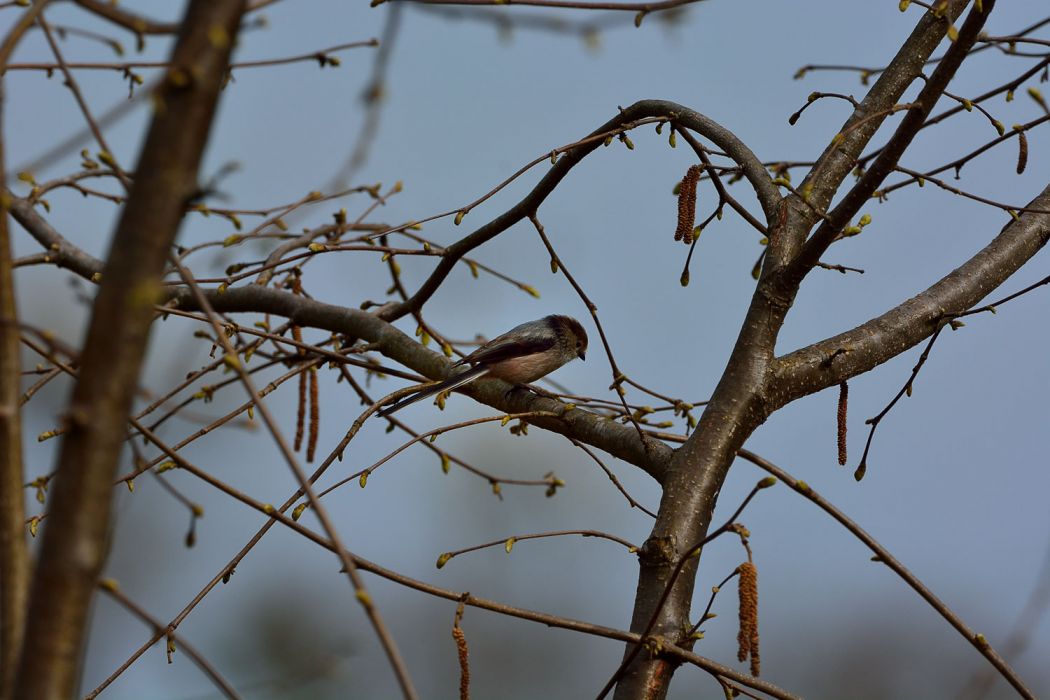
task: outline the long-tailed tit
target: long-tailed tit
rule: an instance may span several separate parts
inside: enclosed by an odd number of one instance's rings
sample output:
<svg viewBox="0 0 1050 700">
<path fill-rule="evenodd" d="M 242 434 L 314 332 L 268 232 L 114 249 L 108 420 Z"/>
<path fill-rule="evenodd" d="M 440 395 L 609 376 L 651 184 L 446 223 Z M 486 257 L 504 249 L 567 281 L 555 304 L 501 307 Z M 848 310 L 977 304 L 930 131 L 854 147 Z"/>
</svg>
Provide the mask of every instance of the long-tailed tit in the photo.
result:
<svg viewBox="0 0 1050 700">
<path fill-rule="evenodd" d="M 379 411 L 378 416 L 388 415 L 406 406 L 442 392 L 453 390 L 485 376 L 495 377 L 516 385 L 529 383 L 545 376 L 577 357 L 584 361 L 588 342 L 585 330 L 576 319 L 562 315 L 551 315 L 540 319 L 524 323 L 482 345 L 464 358 L 454 364 L 454 368 L 469 365 L 468 369 L 454 374 L 442 382 L 425 388 Z"/>
</svg>

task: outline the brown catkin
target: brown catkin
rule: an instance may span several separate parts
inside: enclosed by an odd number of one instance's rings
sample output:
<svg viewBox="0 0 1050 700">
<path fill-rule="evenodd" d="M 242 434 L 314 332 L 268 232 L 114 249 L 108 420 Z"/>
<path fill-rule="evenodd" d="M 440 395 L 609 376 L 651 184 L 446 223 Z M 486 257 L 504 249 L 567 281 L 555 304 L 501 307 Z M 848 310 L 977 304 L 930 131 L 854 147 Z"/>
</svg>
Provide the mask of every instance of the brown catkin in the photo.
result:
<svg viewBox="0 0 1050 700">
<path fill-rule="evenodd" d="M 837 433 L 838 463 L 843 466 L 846 465 L 848 459 L 847 450 L 847 418 L 848 396 L 848 385 L 846 381 L 839 384 L 839 394 L 837 416 Z"/>
<path fill-rule="evenodd" d="M 752 675 L 758 677 L 760 673 L 759 639 L 758 624 L 758 604 L 757 569 L 751 561 L 739 565 L 739 622 L 738 645 L 738 660 L 743 661 L 750 657 L 750 669 Z"/>
<path fill-rule="evenodd" d="M 458 625 L 453 627 L 452 634 L 455 640 L 460 669 L 460 700 L 469 700 L 469 691 L 470 677 L 467 640 L 463 631 Z"/>
<path fill-rule="evenodd" d="M 678 216 L 675 240 L 681 240 L 687 244 L 691 244 L 693 240 L 693 232 L 695 223 L 696 201 L 697 196 L 696 191 L 701 169 L 700 165 L 693 165 L 687 171 L 680 184 L 678 203 Z"/>
<path fill-rule="evenodd" d="M 307 397 L 307 378 L 301 371 L 299 375 L 298 394 L 298 405 L 296 429 L 296 433 L 294 443 L 294 450 L 298 452 L 301 448 L 304 432 Z M 292 326 L 292 333 L 293 339 L 301 343 L 302 339 L 301 329 L 297 326 Z"/>
<path fill-rule="evenodd" d="M 1018 131 L 1018 136 L 1019 150 L 1016 170 L 1017 174 L 1022 174 L 1026 168 L 1028 157 L 1028 143 L 1026 135 L 1024 131 Z"/>
<path fill-rule="evenodd" d="M 311 367 L 306 373 L 309 379 L 310 420 L 309 427 L 309 435 L 307 451 L 307 461 L 313 463 L 319 434 L 319 392 L 317 372 L 315 368 Z"/>
</svg>

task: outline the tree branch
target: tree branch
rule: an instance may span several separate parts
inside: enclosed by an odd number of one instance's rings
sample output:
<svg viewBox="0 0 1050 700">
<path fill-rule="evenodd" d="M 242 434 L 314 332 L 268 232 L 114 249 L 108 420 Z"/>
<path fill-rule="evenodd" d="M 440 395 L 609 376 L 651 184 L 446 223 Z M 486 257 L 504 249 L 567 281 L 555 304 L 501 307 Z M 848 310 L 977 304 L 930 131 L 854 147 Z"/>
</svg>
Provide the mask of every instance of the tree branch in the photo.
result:
<svg viewBox="0 0 1050 700">
<path fill-rule="evenodd" d="M 981 10 L 975 8 L 970 11 L 957 37 L 929 78 L 891 138 L 860 179 L 828 215 L 813 235 L 804 245 L 797 259 L 791 263 L 793 269 L 791 277 L 800 280 L 804 272 L 816 264 L 847 223 L 859 210 L 897 165 L 902 154 L 908 148 L 942 94 L 975 43 L 989 15 L 994 8 L 995 0 L 986 0 Z M 813 171 L 819 171 L 820 163 Z"/>
<path fill-rule="evenodd" d="M 181 26 L 177 23 L 170 23 L 155 21 L 127 11 L 120 7 L 116 3 L 106 2 L 102 0 L 75 0 L 76 3 L 86 10 L 113 23 L 139 35 L 149 34 L 160 35 L 176 34 Z"/>
<path fill-rule="evenodd" d="M 211 680 L 217 691 L 230 700 L 237 700 L 241 698 L 233 687 L 206 658 L 187 641 L 172 631 L 170 636 L 180 650 L 184 651 L 193 663 Z M 148 626 L 156 633 L 164 635 L 166 631 L 164 625 L 141 606 L 127 596 L 119 587 L 116 581 L 109 579 L 99 581 L 98 588 L 109 596 Z"/>
<path fill-rule="evenodd" d="M 13 254 L 8 217 L 10 197 L 6 190 L 0 190 L 0 698 L 11 698 L 24 635 L 31 568 L 24 525 L 25 511 L 23 485 L 24 471 L 20 413 L 20 357 L 19 328 L 15 295 Z M 38 2 L 21 16 L 8 31 L 0 48 L 0 183 L 5 182 L 5 142 L 3 138 L 3 110 L 5 103 L 3 77 L 9 57 L 27 30 L 41 13 L 47 2 Z"/>
<path fill-rule="evenodd" d="M 770 398 L 776 407 L 842 382 L 876 367 L 929 337 L 947 317 L 965 312 L 1012 275 L 1050 240 L 1050 214 L 1028 212 L 1011 222 L 989 244 L 961 266 L 921 293 L 883 314 L 849 331 L 800 349 L 778 359 L 775 365 L 774 391 Z M 1050 210 L 1050 184 L 1027 206 L 1037 209 Z"/>
<path fill-rule="evenodd" d="M 321 328 L 376 344 L 378 351 L 431 379 L 441 379 L 448 375 L 450 364 L 445 355 L 430 350 L 376 315 L 363 311 L 324 303 L 306 297 L 255 285 L 249 285 L 224 291 L 204 290 L 215 311 L 269 313 L 287 318 L 297 325 Z M 648 452 L 641 442 L 636 430 L 580 409 L 567 411 L 563 402 L 522 392 L 507 393 L 510 385 L 494 378 L 471 383 L 463 392 L 488 405 L 508 413 L 547 412 L 560 415 L 557 419 L 537 418 L 529 423 L 592 445 L 641 468 L 659 481 L 672 453 L 671 447 L 652 441 Z M 174 301 L 182 309 L 196 309 L 196 304 L 187 291 L 175 294 Z"/>
<path fill-rule="evenodd" d="M 404 302 L 384 308 L 379 314 L 385 320 L 392 321 L 419 310 L 436 291 L 460 258 L 538 210 L 539 206 L 576 164 L 601 145 L 601 141 L 596 139 L 582 143 L 567 151 L 527 195 L 507 211 L 445 249 L 441 262 L 411 298 Z M 682 127 L 695 131 L 715 144 L 740 166 L 744 175 L 754 189 L 768 221 L 772 221 L 781 201 L 780 193 L 758 158 L 735 134 L 704 115 L 673 102 L 661 100 L 644 100 L 635 103 L 592 132 L 591 136 L 605 133 L 642 118 L 653 117 L 667 117 Z"/>
<path fill-rule="evenodd" d="M 203 291 L 216 311 L 269 313 L 287 318 L 298 325 L 320 328 L 377 344 L 380 352 L 431 379 L 441 379 L 448 375 L 449 362 L 442 354 L 431 351 L 374 314 L 355 309 L 328 304 L 287 292 L 255 285 L 227 289 L 223 294 L 214 289 Z M 655 479 L 660 480 L 673 450 L 659 443 L 650 443 L 651 452 L 647 452 L 636 431 L 583 410 L 564 413 L 561 419 L 537 419 L 532 424 L 592 445 L 645 470 Z M 71 243 L 49 224 L 26 200 L 12 197 L 11 214 L 45 249 L 54 264 L 72 271 L 89 280 L 101 272 L 103 263 Z M 473 383 L 462 391 L 487 405 L 511 413 L 539 411 L 563 413 L 566 405 L 555 400 L 517 392 L 506 396 L 508 385 L 492 378 Z M 172 301 L 181 309 L 200 310 L 187 289 L 172 294 Z"/>
<path fill-rule="evenodd" d="M 9 189 L 4 188 L 1 195 L 9 200 L 8 209 L 12 216 L 44 249 L 48 258 L 47 262 L 52 263 L 61 268 L 67 269 L 90 281 L 96 275 L 101 275 L 104 265 L 102 261 L 87 253 L 72 243 L 51 226 L 49 222 L 35 210 L 32 203 L 25 199 L 14 196 Z"/>
<path fill-rule="evenodd" d="M 159 280 L 189 199 L 197 191 L 197 171 L 244 8 L 244 0 L 193 0 L 188 7 L 166 80 L 155 95 L 156 110 L 136 170 L 137 175 L 113 239 L 86 340 L 80 374 L 66 415 L 71 427 L 62 444 L 49 517 L 32 589 L 28 626 L 15 688 L 15 697 L 53 698 L 73 696 L 77 682 L 77 660 L 86 631 L 88 604 L 105 557 L 113 479 L 154 314 L 152 304 L 159 293 Z"/>
<path fill-rule="evenodd" d="M 877 561 L 883 563 L 900 577 L 990 662 L 1020 695 L 1028 700 L 1035 700 L 1035 696 L 1008 664 L 991 646 L 984 637 L 973 630 L 884 547 L 869 534 L 832 504 L 814 491 L 809 485 L 797 480 L 773 463 L 747 450 L 740 450 L 739 456 L 775 476 L 795 491 L 810 500 L 834 518 L 875 553 Z"/>
<path fill-rule="evenodd" d="M 968 0 L 952 0 L 942 17 L 927 11 L 861 102 L 839 130 L 843 138 L 838 142 L 833 141 L 824 151 L 799 187 L 800 191 L 809 193 L 809 201 L 819 211 L 825 210 L 845 178 L 854 167 L 863 150 L 890 114 L 887 109 L 898 102 L 905 91 L 921 73 L 924 64 L 944 38 L 950 21 L 959 17 Z"/>
</svg>

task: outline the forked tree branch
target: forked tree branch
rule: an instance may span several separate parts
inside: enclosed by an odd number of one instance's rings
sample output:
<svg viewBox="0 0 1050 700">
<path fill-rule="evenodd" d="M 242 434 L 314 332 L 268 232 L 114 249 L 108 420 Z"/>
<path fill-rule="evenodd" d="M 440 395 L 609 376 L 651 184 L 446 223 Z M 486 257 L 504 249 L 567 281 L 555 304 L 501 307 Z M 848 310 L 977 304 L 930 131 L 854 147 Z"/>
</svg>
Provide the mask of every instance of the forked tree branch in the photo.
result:
<svg viewBox="0 0 1050 700">
<path fill-rule="evenodd" d="M 890 113 L 902 91 L 916 78 L 923 62 L 943 37 L 949 23 L 928 13 L 893 61 L 888 72 L 860 107 L 866 109 L 833 140 L 833 148 L 848 142 L 848 150 L 840 153 L 826 152 L 803 186 L 807 197 L 791 196 L 776 219 L 770 218 L 770 244 L 765 264 L 731 356 L 695 431 L 681 448 L 676 451 L 662 483 L 664 490 L 657 521 L 640 555 L 640 571 L 631 628 L 635 632 L 647 629 L 673 638 L 687 628 L 697 565 L 693 560 L 677 576 L 676 565 L 692 542 L 701 541 L 707 533 L 718 497 L 735 455 L 753 431 L 784 403 L 778 400 L 776 340 L 803 278 L 813 266 L 792 265 L 814 221 L 826 216 L 822 211 L 855 163 L 856 156 L 874 134 L 880 112 Z M 658 699 L 665 698 L 674 667 L 665 659 L 652 656 L 633 659 L 616 689 L 616 700 Z M 957 54 L 922 98 L 927 113 L 962 61 Z M 964 33 L 971 42 L 992 5 L 985 2 L 984 12 L 972 14 Z M 953 3 L 952 11 L 960 10 L 964 3 Z M 817 191 L 823 191 L 823 199 L 813 199 Z"/>
<path fill-rule="evenodd" d="M 805 243 L 797 259 L 792 262 L 792 278 L 799 279 L 816 263 L 848 222 L 870 198 L 894 168 L 921 128 L 926 119 L 974 45 L 989 15 L 994 8 L 995 0 L 985 0 L 981 8 L 974 7 L 968 15 L 956 38 L 929 78 L 890 139 L 857 182 L 820 224 L 816 232 Z"/>
<path fill-rule="evenodd" d="M 927 10 L 912 32 L 854 111 L 839 130 L 842 139 L 835 140 L 826 148 L 799 187 L 800 191 L 808 192 L 810 202 L 818 212 L 825 210 L 847 176 L 853 169 L 863 150 L 874 136 L 890 113 L 888 109 L 899 102 L 905 91 L 921 74 L 923 67 L 936 48 L 943 41 L 950 23 L 961 14 L 969 0 L 951 0 L 941 17 Z M 811 213 L 807 218 L 814 220 Z"/>
<path fill-rule="evenodd" d="M 510 209 L 445 249 L 442 260 L 416 293 L 405 302 L 384 308 L 379 314 L 384 320 L 392 321 L 419 310 L 436 291 L 460 258 L 537 211 L 540 205 L 575 165 L 601 145 L 601 140 L 592 140 L 578 145 L 566 152 L 529 193 Z M 782 197 L 760 160 L 735 134 L 706 116 L 674 102 L 659 100 L 644 100 L 635 103 L 592 132 L 592 136 L 609 132 L 630 122 L 649 117 L 667 117 L 679 126 L 692 130 L 714 143 L 738 165 L 753 188 L 768 221 L 774 221 Z"/>
</svg>

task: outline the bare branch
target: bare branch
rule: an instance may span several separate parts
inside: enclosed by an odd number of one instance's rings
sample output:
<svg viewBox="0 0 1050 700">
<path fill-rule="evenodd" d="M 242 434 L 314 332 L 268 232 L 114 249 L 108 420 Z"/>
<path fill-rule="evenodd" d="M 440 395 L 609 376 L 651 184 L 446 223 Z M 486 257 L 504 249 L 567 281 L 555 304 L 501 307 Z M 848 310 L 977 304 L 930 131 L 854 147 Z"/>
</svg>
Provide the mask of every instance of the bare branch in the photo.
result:
<svg viewBox="0 0 1050 700">
<path fill-rule="evenodd" d="M 196 648 L 183 638 L 172 631 L 171 638 L 182 652 L 183 650 L 187 655 L 213 683 L 222 695 L 232 700 L 236 700 L 240 697 L 234 688 Z M 122 591 L 115 580 L 107 579 L 99 582 L 98 588 L 158 633 L 166 634 L 164 625 Z"/>
<path fill-rule="evenodd" d="M 979 36 L 987 18 L 994 8 L 995 0 L 987 0 L 981 8 L 973 7 L 953 43 L 937 66 L 890 139 L 856 184 L 848 191 L 802 248 L 798 258 L 791 263 L 793 270 L 790 276 L 798 279 L 802 271 L 813 266 L 842 229 L 896 166 L 901 156 L 911 143 Z M 823 162 L 819 161 L 812 175 L 801 187 L 805 197 L 808 188 L 826 187 L 827 183 L 819 176 Z M 824 207 L 826 202 L 819 198 L 815 206 Z M 834 139 L 832 148 L 837 147 Z"/>
<path fill-rule="evenodd" d="M 782 406 L 798 398 L 837 384 L 869 370 L 919 343 L 936 331 L 941 320 L 948 316 L 962 314 L 996 288 L 1033 256 L 1050 240 L 1050 214 L 1028 212 L 1013 220 L 984 248 L 962 265 L 926 290 L 883 314 L 849 331 L 800 349 L 778 359 L 775 366 L 774 394 L 770 397 L 776 406 Z M 1034 209 L 1050 210 L 1050 184 L 1028 206 Z"/>
<path fill-rule="evenodd" d="M 258 285 L 250 285 L 219 292 L 206 289 L 205 294 L 216 311 L 268 313 L 285 317 L 299 325 L 321 328 L 376 344 L 378 351 L 431 379 L 442 379 L 448 374 L 450 363 L 443 354 L 432 351 L 377 316 L 360 310 L 336 306 Z M 578 439 L 642 468 L 657 480 L 672 451 L 665 445 L 651 443 L 648 453 L 634 430 L 582 409 L 567 411 L 564 403 L 524 392 L 508 393 L 509 385 L 499 379 L 478 380 L 464 389 L 464 393 L 505 413 L 548 412 L 561 415 L 558 419 L 536 418 L 531 424 Z M 196 309 L 190 294 L 180 291 L 174 298 L 181 309 Z"/>
<path fill-rule="evenodd" d="M 514 5 L 589 10 L 606 10 L 639 12 L 642 17 L 647 13 L 661 11 L 699 2 L 704 0 L 663 0 L 656 2 L 625 2 L 621 3 L 583 0 L 379 0 L 400 2 L 409 1 L 424 4 L 445 5 L 480 6 Z"/>
<path fill-rule="evenodd" d="M 812 489 L 808 484 L 795 479 L 789 474 L 769 461 L 747 450 L 740 450 L 739 456 L 772 474 L 794 490 L 820 507 L 859 539 L 875 553 L 875 560 L 884 563 L 907 583 L 989 661 L 1021 696 L 1029 700 L 1035 700 L 1035 696 L 1008 664 L 991 646 L 984 635 L 977 633 L 965 624 L 961 618 L 938 598 L 888 551 L 858 525 Z"/>
<path fill-rule="evenodd" d="M 75 0 L 78 5 L 91 12 L 113 23 L 139 35 L 149 34 L 158 35 L 174 34 L 178 32 L 181 25 L 177 23 L 166 23 L 152 20 L 125 10 L 114 3 L 106 2 L 102 0 Z"/>
<path fill-rule="evenodd" d="M 601 140 L 589 139 L 568 150 L 527 195 L 507 211 L 445 249 L 444 257 L 435 270 L 408 301 L 384 309 L 380 314 L 385 320 L 395 320 L 421 308 L 434 293 L 450 272 L 459 258 L 492 239 L 518 222 L 537 211 L 540 205 L 575 165 L 601 145 Z M 754 189 L 768 220 L 773 220 L 782 198 L 761 162 L 747 146 L 729 130 L 705 116 L 676 103 L 659 100 L 643 100 L 632 105 L 594 131 L 592 136 L 612 131 L 630 122 L 649 117 L 664 117 L 672 120 L 678 125 L 696 132 L 713 142 L 736 162 Z"/>
<path fill-rule="evenodd" d="M 915 28 L 864 98 L 859 108 L 854 111 L 839 131 L 845 137 L 840 141 L 833 140 L 820 157 L 801 185 L 800 190 L 809 194 L 809 201 L 820 211 L 824 210 L 847 175 L 854 168 L 856 160 L 889 114 L 885 109 L 899 102 L 904 92 L 921 73 L 924 64 L 943 39 L 951 21 L 958 17 L 966 5 L 966 0 L 951 0 L 942 16 L 929 12 L 924 13 Z M 851 128 L 863 119 L 865 123 L 861 128 Z M 875 113 L 882 113 L 881 117 L 874 119 L 869 118 Z"/>
<path fill-rule="evenodd" d="M 69 697 L 75 691 L 78 653 L 85 633 L 88 603 L 104 559 L 114 471 L 153 316 L 152 301 L 168 250 L 182 220 L 184 205 L 197 189 L 196 174 L 243 9 L 243 0 L 194 0 L 189 6 L 167 79 L 157 96 L 166 107 L 154 114 L 129 200 L 118 225 L 87 338 L 80 375 L 67 415 L 72 427 L 63 442 L 52 500 L 52 515 L 46 530 L 32 590 L 29 616 L 34 622 L 27 631 L 14 694 L 19 697 Z"/>
</svg>

